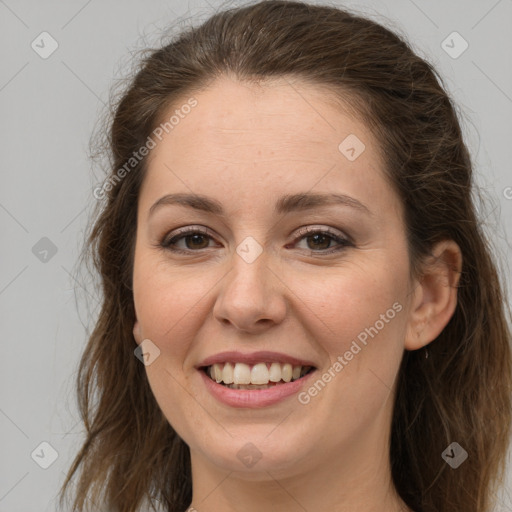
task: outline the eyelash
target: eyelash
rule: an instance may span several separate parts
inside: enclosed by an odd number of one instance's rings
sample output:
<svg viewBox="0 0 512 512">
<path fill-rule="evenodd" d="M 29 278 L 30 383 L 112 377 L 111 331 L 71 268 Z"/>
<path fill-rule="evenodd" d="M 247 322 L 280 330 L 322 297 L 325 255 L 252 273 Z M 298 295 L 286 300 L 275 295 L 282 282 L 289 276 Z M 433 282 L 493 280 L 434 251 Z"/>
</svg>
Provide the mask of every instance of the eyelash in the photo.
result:
<svg viewBox="0 0 512 512">
<path fill-rule="evenodd" d="M 348 238 L 344 238 L 328 229 L 322 229 L 306 227 L 299 229 L 293 243 L 295 243 L 301 239 L 318 234 L 326 236 L 339 244 L 336 248 L 325 250 L 310 250 L 311 253 L 318 253 L 324 255 L 331 254 L 337 252 L 354 245 Z M 179 231 L 172 237 L 168 239 L 164 238 L 159 245 L 163 249 L 179 254 L 189 254 L 207 249 L 191 250 L 192 249 L 185 250 L 172 247 L 175 244 L 181 239 L 189 236 L 198 234 L 213 239 L 206 229 L 202 228 L 185 228 Z"/>
</svg>

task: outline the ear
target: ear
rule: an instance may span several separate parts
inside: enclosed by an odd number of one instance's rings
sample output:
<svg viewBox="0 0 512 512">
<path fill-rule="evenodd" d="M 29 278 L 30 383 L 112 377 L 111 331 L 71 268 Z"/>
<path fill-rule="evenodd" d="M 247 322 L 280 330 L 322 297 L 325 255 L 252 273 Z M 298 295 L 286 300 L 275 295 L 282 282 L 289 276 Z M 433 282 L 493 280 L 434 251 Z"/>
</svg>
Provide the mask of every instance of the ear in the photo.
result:
<svg viewBox="0 0 512 512">
<path fill-rule="evenodd" d="M 137 344 L 140 345 L 142 341 L 141 330 L 140 324 L 139 324 L 138 320 L 135 320 L 133 331 L 134 338 Z"/>
<path fill-rule="evenodd" d="M 453 240 L 446 240 L 435 244 L 431 254 L 424 263 L 421 276 L 416 280 L 411 305 L 409 321 L 405 341 L 405 349 L 410 350 L 416 350 L 423 347 L 435 339 L 443 330 L 453 315 L 457 304 L 457 287 L 459 282 L 462 266 L 462 255 L 459 247 Z"/>
</svg>

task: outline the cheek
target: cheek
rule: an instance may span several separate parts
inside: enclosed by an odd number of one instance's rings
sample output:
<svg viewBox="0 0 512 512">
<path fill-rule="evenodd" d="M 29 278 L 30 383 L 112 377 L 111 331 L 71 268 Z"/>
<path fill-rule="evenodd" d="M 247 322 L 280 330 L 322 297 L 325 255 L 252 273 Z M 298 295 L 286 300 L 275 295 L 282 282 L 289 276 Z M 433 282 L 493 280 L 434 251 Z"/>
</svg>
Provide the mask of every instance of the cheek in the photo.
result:
<svg viewBox="0 0 512 512">
<path fill-rule="evenodd" d="M 382 267 L 390 271 L 383 271 L 380 266 L 373 267 L 365 266 L 365 272 L 341 272 L 326 285 L 310 285 L 303 297 L 308 307 L 303 309 L 303 318 L 309 318 L 311 332 L 315 332 L 316 341 L 329 357 L 328 368 L 323 368 L 316 381 L 302 396 L 304 403 L 309 399 L 316 409 L 316 417 L 328 418 L 333 438 L 339 435 L 341 428 L 346 436 L 356 435 L 358 429 L 368 427 L 389 398 L 402 357 L 406 320 L 406 280 L 402 272 L 389 266 Z M 312 330 L 313 325 L 320 326 L 321 330 Z M 332 404 L 343 404 L 339 408 Z"/>
<path fill-rule="evenodd" d="M 181 367 L 187 351 L 193 346 L 196 334 L 211 311 L 211 294 L 216 284 L 222 276 L 219 271 L 189 267 L 174 268 L 160 258 L 162 257 L 135 257 L 134 268 L 133 291 L 136 315 L 141 328 L 141 337 L 150 339 L 158 346 L 168 365 Z"/>
<path fill-rule="evenodd" d="M 311 331 L 319 333 L 315 340 L 329 358 L 329 368 L 322 368 L 324 373 L 319 375 L 320 382 L 315 388 L 327 390 L 316 393 L 316 389 L 305 390 L 319 409 L 323 411 L 320 415 L 331 418 L 336 425 L 343 424 L 349 429 L 356 426 L 347 421 L 347 414 L 360 419 L 361 424 L 369 424 L 389 397 L 403 355 L 406 318 L 406 278 L 403 271 L 409 267 L 393 267 L 390 262 L 388 265 L 364 266 L 364 272 L 353 269 L 349 272 L 341 272 L 330 280 L 329 285 L 309 287 L 308 303 L 309 311 L 304 310 L 313 323 L 322 327 L 321 331 Z M 343 404 L 342 408 L 333 408 L 332 403 Z"/>
<path fill-rule="evenodd" d="M 160 353 L 159 357 L 145 368 L 150 386 L 156 400 L 167 419 L 180 433 L 184 433 L 191 427 L 182 419 L 198 413 L 189 404 L 190 396 L 182 391 L 188 387 L 187 380 L 188 376 L 182 370 L 187 354 L 193 344 L 197 330 L 207 312 L 205 308 L 209 291 L 215 283 L 215 279 L 209 279 L 206 272 L 198 273 L 182 269 L 178 272 L 155 258 L 136 258 L 134 264 L 133 293 L 137 319 L 141 328 L 142 339 L 149 339 L 158 346 Z"/>
<path fill-rule="evenodd" d="M 153 254 L 151 249 L 144 248 L 143 243 L 138 241 L 134 259 L 133 282 L 133 293 L 137 318 L 141 323 L 147 327 L 151 326 L 156 328 L 155 334 L 161 329 L 165 329 L 164 321 L 167 316 L 168 322 L 167 330 L 172 325 L 172 321 L 179 313 L 178 309 L 186 297 L 187 289 L 185 285 L 180 286 L 181 280 L 177 279 L 175 273 L 166 266 L 161 253 Z"/>
<path fill-rule="evenodd" d="M 317 340 L 332 357 L 342 354 L 349 349 L 353 340 L 359 339 L 364 343 L 365 339 L 370 339 L 378 333 L 379 339 L 399 342 L 398 333 L 403 332 L 406 289 L 406 281 L 403 270 L 394 269 L 388 264 L 379 265 L 349 266 L 326 273 L 322 277 L 310 275 L 306 276 L 297 274 L 290 278 L 294 295 L 300 299 L 296 304 L 300 306 L 299 321 L 309 323 L 307 327 L 315 336 Z"/>
</svg>

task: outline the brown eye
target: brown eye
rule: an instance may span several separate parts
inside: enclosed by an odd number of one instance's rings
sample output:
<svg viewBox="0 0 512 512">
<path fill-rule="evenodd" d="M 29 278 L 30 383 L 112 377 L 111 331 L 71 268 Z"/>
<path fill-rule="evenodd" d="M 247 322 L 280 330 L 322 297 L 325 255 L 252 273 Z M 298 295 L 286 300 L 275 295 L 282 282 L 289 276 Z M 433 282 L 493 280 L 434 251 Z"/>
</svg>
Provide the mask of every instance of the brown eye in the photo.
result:
<svg viewBox="0 0 512 512">
<path fill-rule="evenodd" d="M 312 235 L 305 238 L 309 241 L 312 243 L 307 245 L 311 250 L 320 249 L 328 249 L 330 246 L 330 244 L 333 240 L 333 238 L 324 234 L 319 233 Z"/>
<path fill-rule="evenodd" d="M 212 236 L 206 231 L 195 228 L 195 229 L 190 228 L 182 230 L 175 235 L 164 239 L 160 244 L 161 247 L 172 252 L 181 253 L 190 253 L 199 251 L 210 247 L 209 243 L 213 240 Z"/>
<path fill-rule="evenodd" d="M 183 237 L 185 241 L 185 245 L 190 249 L 202 249 L 208 247 L 209 241 L 205 235 L 201 234 L 194 234 L 192 235 L 187 235 Z M 206 245 L 204 244 L 206 240 Z"/>
<path fill-rule="evenodd" d="M 355 246 L 348 238 L 345 238 L 339 234 L 329 230 L 308 227 L 298 231 L 298 236 L 295 240 L 297 247 L 301 249 L 320 254 L 328 254 L 342 250 L 349 246 Z M 298 246 L 303 240 L 307 243 L 303 247 Z"/>
</svg>

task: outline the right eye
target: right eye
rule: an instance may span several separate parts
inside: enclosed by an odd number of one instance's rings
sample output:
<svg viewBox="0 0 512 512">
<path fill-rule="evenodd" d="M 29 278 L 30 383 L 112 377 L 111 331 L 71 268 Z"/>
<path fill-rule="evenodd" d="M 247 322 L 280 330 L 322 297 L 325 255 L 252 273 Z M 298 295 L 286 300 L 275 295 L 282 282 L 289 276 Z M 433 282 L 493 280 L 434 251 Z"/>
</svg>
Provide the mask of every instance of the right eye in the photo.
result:
<svg viewBox="0 0 512 512">
<path fill-rule="evenodd" d="M 164 238 L 160 244 L 162 248 L 176 253 L 187 254 L 211 247 L 208 244 L 213 238 L 205 228 L 183 228 L 176 233 L 169 237 Z M 181 247 L 177 244 L 183 242 Z"/>
</svg>

